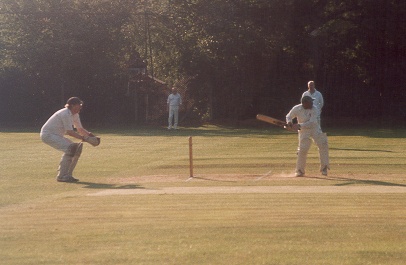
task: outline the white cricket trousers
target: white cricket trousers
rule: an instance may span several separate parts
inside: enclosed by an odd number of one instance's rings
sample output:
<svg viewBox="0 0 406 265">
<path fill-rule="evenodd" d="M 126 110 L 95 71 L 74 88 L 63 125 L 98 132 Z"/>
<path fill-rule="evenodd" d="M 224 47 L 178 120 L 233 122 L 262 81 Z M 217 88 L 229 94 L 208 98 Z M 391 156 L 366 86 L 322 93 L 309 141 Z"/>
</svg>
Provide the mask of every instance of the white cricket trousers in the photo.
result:
<svg viewBox="0 0 406 265">
<path fill-rule="evenodd" d="M 52 134 L 42 133 L 40 135 L 42 141 L 52 147 L 63 152 L 67 152 L 69 147 L 69 146 L 74 142 L 69 139 L 65 137 L 56 134 Z"/>
<path fill-rule="evenodd" d="M 298 135 L 299 140 L 298 153 L 296 167 L 296 173 L 300 173 L 304 174 L 306 165 L 307 155 L 312 143 L 312 139 L 315 142 L 319 151 L 320 169 L 321 172 L 325 167 L 329 167 L 329 152 L 328 141 L 326 133 L 324 133 L 318 128 L 314 128 L 312 129 L 303 129 L 299 130 Z"/>
<path fill-rule="evenodd" d="M 75 168 L 77 161 L 73 164 L 73 159 L 75 147 L 75 143 L 69 139 L 59 135 L 55 134 L 42 134 L 41 132 L 40 136 L 42 141 L 52 147 L 63 152 L 64 152 L 60 161 L 58 169 L 58 173 L 57 177 L 61 177 L 72 174 L 74 168 Z"/>
<path fill-rule="evenodd" d="M 171 128 L 172 126 L 172 121 L 174 122 L 173 125 L 173 126 L 176 130 L 178 124 L 179 112 L 179 106 L 169 106 L 169 113 L 168 124 L 168 128 Z"/>
</svg>

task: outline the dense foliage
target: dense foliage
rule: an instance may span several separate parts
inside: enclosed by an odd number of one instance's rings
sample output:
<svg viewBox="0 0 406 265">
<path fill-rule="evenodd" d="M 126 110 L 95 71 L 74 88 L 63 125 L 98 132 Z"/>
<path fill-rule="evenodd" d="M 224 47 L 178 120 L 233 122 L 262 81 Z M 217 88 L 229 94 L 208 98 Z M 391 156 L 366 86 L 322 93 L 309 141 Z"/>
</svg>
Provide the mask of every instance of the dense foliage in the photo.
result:
<svg viewBox="0 0 406 265">
<path fill-rule="evenodd" d="M 134 121 L 134 97 L 128 96 L 129 65 L 134 54 L 138 52 L 147 63 L 149 75 L 166 82 L 168 87 L 174 84 L 182 87 L 181 91 L 188 104 L 184 114 L 189 119 L 239 120 L 252 117 L 259 112 L 282 118 L 293 105 L 298 103 L 301 95 L 307 88 L 307 80 L 315 80 L 317 88 L 323 93 L 326 103 L 323 113 L 327 117 L 337 118 L 341 117 L 366 118 L 384 117 L 406 118 L 406 94 L 402 88 L 406 80 L 406 2 L 399 0 L 348 0 L 344 1 L 320 0 L 171 0 L 0 0 L 0 122 L 34 122 L 40 125 L 71 96 L 80 96 L 85 102 L 84 116 L 89 120 L 104 123 Z M 165 102 L 168 91 L 147 86 L 142 97 L 136 100 L 150 102 L 139 106 L 148 108 L 152 117 L 165 119 Z"/>
</svg>

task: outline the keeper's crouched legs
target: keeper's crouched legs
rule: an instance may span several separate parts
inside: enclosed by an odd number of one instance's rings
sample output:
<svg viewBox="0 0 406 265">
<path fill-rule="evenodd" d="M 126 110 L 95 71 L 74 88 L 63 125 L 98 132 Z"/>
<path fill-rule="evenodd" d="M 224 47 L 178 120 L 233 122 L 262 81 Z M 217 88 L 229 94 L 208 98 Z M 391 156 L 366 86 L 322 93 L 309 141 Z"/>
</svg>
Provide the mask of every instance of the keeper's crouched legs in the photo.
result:
<svg viewBox="0 0 406 265">
<path fill-rule="evenodd" d="M 72 175 L 82 151 L 83 145 L 83 143 L 72 143 L 68 148 L 66 152 L 63 155 L 60 162 L 58 171 L 59 171 L 57 178 L 58 181 L 65 181 L 69 182 L 74 181 L 78 181 L 75 179 L 73 179 Z"/>
</svg>

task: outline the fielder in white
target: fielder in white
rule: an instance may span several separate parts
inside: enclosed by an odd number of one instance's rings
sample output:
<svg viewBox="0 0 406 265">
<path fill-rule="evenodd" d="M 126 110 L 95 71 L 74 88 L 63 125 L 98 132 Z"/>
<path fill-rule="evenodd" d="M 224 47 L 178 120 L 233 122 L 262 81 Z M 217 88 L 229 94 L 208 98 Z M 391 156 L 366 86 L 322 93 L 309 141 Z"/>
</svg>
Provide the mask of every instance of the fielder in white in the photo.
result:
<svg viewBox="0 0 406 265">
<path fill-rule="evenodd" d="M 177 130 L 179 115 L 179 107 L 182 103 L 182 99 L 180 95 L 177 91 L 176 87 L 172 87 L 172 93 L 168 96 L 167 103 L 167 107 L 169 112 L 168 123 L 168 130 L 172 129 L 172 121 L 174 122 L 173 124 L 173 128 Z"/>
<path fill-rule="evenodd" d="M 77 182 L 78 180 L 72 176 L 73 171 L 77 163 L 82 151 L 83 143 L 76 143 L 65 137 L 66 134 L 80 140 L 85 141 L 87 137 L 93 136 L 93 134 L 85 129 L 83 127 L 80 120 L 79 113 L 83 104 L 82 100 L 76 97 L 68 98 L 65 108 L 59 110 L 52 115 L 43 126 L 40 133 L 41 140 L 45 143 L 58 150 L 64 152 L 60 162 L 58 170 L 57 181 L 62 182 Z"/>
<path fill-rule="evenodd" d="M 319 110 L 319 114 L 317 118 L 319 126 L 321 127 L 321 115 L 322 109 L 324 105 L 324 100 L 322 95 L 319 91 L 315 89 L 315 85 L 314 81 L 309 81 L 308 84 L 308 90 L 306 91 L 302 94 L 302 98 L 305 96 L 309 96 L 313 98 L 313 105 L 317 107 Z"/>
<path fill-rule="evenodd" d="M 308 152 L 311 146 L 311 138 L 315 142 L 319 150 L 320 166 L 320 170 L 323 175 L 327 176 L 329 167 L 329 151 L 327 135 L 321 131 L 316 118 L 319 116 L 319 111 L 317 107 L 313 105 L 313 98 L 309 96 L 304 96 L 301 100 L 301 104 L 294 106 L 286 116 L 286 122 L 293 130 L 298 131 L 299 144 L 297 156 L 296 171 L 296 176 L 304 176 L 305 172 L 306 162 Z M 298 123 L 293 125 L 292 119 L 297 118 Z"/>
</svg>

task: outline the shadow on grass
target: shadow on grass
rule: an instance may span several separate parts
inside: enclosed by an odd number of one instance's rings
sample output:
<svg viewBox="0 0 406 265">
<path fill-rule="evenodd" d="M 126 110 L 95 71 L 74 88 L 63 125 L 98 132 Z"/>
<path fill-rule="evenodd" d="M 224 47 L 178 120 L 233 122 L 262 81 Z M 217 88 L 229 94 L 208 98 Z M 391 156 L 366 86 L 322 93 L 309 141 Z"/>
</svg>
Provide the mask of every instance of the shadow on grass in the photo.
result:
<svg viewBox="0 0 406 265">
<path fill-rule="evenodd" d="M 324 180 L 328 180 L 343 181 L 343 183 L 339 183 L 334 185 L 335 186 L 340 186 L 359 185 L 365 185 L 386 186 L 406 187 L 406 184 L 395 183 L 382 181 L 374 180 L 367 180 L 350 178 L 336 177 L 322 177 L 306 176 L 303 178 L 319 179 Z"/>
<path fill-rule="evenodd" d="M 372 138 L 402 138 L 402 139 L 406 137 L 405 129 L 401 127 L 387 128 L 362 127 L 356 128 L 340 128 L 336 127 L 338 128 L 331 128 L 327 131 L 327 135 L 330 136 L 356 136 Z"/>
<path fill-rule="evenodd" d="M 145 189 L 142 186 L 133 184 L 124 185 L 120 185 L 118 186 L 114 184 L 95 183 L 89 182 L 79 182 L 81 181 L 77 182 L 74 184 L 80 185 L 84 185 L 83 188 L 90 189 Z"/>
<path fill-rule="evenodd" d="M 193 177 L 188 178 L 191 179 L 196 179 L 208 181 L 217 182 L 236 182 L 238 181 L 229 180 L 225 180 L 213 179 L 201 177 L 197 177 L 195 176 Z"/>
<path fill-rule="evenodd" d="M 359 149 L 343 148 L 328 148 L 331 150 L 348 151 L 352 151 L 369 152 L 384 152 L 393 153 L 393 151 L 384 150 L 370 149 Z"/>
</svg>

